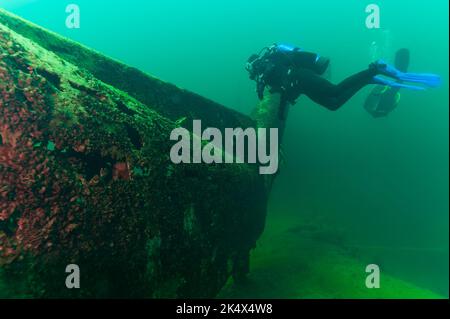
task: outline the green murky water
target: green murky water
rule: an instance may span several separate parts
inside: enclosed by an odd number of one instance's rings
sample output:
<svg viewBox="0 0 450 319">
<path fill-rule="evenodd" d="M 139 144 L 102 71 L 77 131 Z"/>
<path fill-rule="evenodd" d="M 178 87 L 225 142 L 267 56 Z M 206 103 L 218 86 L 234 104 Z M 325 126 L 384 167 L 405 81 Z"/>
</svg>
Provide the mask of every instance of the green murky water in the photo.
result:
<svg viewBox="0 0 450 319">
<path fill-rule="evenodd" d="M 179 1 L 153 0 L 104 1 L 76 0 L 81 9 L 81 29 L 70 30 L 65 27 L 65 8 L 69 1 L 40 0 L 30 1 L 4 1 L 0 5 L 25 18 L 165 80 L 248 114 L 257 102 L 253 83 L 249 81 L 243 66 L 249 55 L 274 42 L 287 42 L 332 58 L 330 80 L 336 82 L 368 65 L 377 53 L 390 61 L 398 48 L 409 48 L 411 52 L 411 70 L 439 73 L 444 79 L 442 88 L 425 92 L 403 92 L 399 106 L 388 118 L 374 120 L 362 107 L 370 88 L 363 90 L 338 112 L 330 112 L 302 96 L 289 115 L 284 143 L 284 162 L 271 197 L 266 230 L 252 256 L 252 272 L 247 283 L 239 286 L 229 284 L 221 293 L 222 297 L 348 298 L 353 297 L 448 297 L 449 208 L 448 193 L 448 53 L 448 0 L 387 1 L 333 0 L 309 1 L 278 0 Z M 365 264 L 379 264 L 383 274 L 382 289 L 371 291 L 364 288 Z M 381 8 L 381 29 L 369 31 L 365 25 L 365 6 L 373 2 Z M 380 50 L 373 53 L 374 41 Z"/>
</svg>

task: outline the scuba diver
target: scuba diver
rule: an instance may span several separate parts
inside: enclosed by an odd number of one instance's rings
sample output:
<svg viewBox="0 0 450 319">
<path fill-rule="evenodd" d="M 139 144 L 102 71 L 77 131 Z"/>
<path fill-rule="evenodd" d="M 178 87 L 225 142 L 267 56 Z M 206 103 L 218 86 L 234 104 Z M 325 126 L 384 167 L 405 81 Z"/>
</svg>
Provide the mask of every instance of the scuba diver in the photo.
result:
<svg viewBox="0 0 450 319">
<path fill-rule="evenodd" d="M 336 85 L 321 77 L 329 67 L 330 60 L 315 53 L 307 52 L 293 46 L 282 44 L 275 44 L 261 50 L 259 54 L 255 54 L 250 57 L 246 65 L 246 69 L 249 73 L 251 79 L 256 81 L 256 89 L 259 99 L 263 100 L 265 89 L 272 93 L 277 93 L 281 94 L 279 114 L 281 120 L 285 120 L 287 106 L 295 104 L 299 96 L 303 94 L 307 96 L 315 102 L 333 111 L 337 110 L 341 107 L 362 88 L 370 84 L 377 84 L 394 88 L 404 88 L 414 90 L 425 90 L 424 86 L 408 85 L 403 82 L 419 83 L 429 87 L 438 87 L 441 81 L 439 75 L 429 74 L 408 73 L 403 72 L 381 60 L 371 63 L 368 68 L 345 79 Z"/>
<path fill-rule="evenodd" d="M 376 84 L 396 88 L 405 88 L 413 90 L 424 90 L 424 87 L 403 83 L 411 82 L 430 87 L 436 87 L 440 85 L 440 76 L 432 74 L 420 74 L 403 72 L 381 60 L 371 63 L 367 69 L 350 76 L 338 84 L 334 84 L 323 77 L 330 65 L 330 60 L 315 53 L 304 51 L 299 48 L 282 44 L 275 44 L 262 50 L 257 54 L 253 54 L 248 60 L 246 67 L 251 80 L 256 81 L 256 89 L 258 97 L 261 101 L 255 109 L 252 116 L 258 127 L 264 127 L 277 128 L 277 137 L 280 142 L 284 132 L 289 105 L 294 105 L 301 94 L 306 95 L 315 102 L 333 111 L 337 110 L 342 106 L 361 89 L 370 84 Z M 235 255 L 232 273 L 236 283 L 245 283 L 246 275 L 249 271 L 249 249 L 244 249 L 242 253 Z M 265 175 L 265 183 L 268 190 L 272 187 L 275 175 Z M 262 234 L 263 225 L 259 230 Z"/>
</svg>

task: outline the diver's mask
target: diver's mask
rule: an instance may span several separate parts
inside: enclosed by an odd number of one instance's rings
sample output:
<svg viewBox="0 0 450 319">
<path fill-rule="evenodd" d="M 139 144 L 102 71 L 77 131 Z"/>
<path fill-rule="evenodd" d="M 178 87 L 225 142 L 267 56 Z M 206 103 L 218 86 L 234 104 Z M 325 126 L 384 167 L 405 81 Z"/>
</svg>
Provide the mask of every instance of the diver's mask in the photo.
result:
<svg viewBox="0 0 450 319">
<path fill-rule="evenodd" d="M 258 80 L 264 73 L 266 69 L 266 68 L 265 64 L 267 59 L 276 49 L 276 45 L 271 46 L 263 48 L 258 54 L 255 54 L 251 55 L 246 64 L 246 69 L 249 73 L 251 81 L 252 80 Z"/>
<path fill-rule="evenodd" d="M 250 78 L 251 80 L 255 80 L 257 78 L 259 71 L 260 67 L 257 66 L 260 64 L 260 56 L 256 54 L 253 54 L 247 61 L 245 69 L 249 72 Z"/>
</svg>

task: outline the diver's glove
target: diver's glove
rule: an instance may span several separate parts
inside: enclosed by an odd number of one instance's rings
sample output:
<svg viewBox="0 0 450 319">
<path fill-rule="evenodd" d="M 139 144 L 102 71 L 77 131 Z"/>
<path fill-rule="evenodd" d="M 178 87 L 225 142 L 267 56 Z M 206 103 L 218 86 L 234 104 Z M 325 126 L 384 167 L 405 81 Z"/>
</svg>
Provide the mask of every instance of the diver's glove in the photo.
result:
<svg viewBox="0 0 450 319">
<path fill-rule="evenodd" d="M 393 78 L 399 81 L 406 82 L 418 83 L 433 88 L 439 87 L 441 84 L 441 77 L 435 74 L 421 73 L 407 73 L 399 71 L 398 69 L 382 60 L 378 60 L 370 65 L 370 68 L 374 68 L 379 74 Z M 407 86 L 398 86 L 402 84 L 394 81 L 385 80 L 379 76 L 374 77 L 374 81 L 385 81 L 387 85 L 398 87 L 403 87 L 405 88 L 419 90 L 417 86 L 405 85 Z"/>
</svg>

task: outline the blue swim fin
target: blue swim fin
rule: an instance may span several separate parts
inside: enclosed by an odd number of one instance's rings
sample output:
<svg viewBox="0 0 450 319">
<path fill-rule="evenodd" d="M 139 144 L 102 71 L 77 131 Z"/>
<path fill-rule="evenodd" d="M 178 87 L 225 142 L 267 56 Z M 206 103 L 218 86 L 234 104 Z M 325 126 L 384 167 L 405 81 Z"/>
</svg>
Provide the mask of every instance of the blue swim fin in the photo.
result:
<svg viewBox="0 0 450 319">
<path fill-rule="evenodd" d="M 398 69 L 382 60 L 379 60 L 370 66 L 374 68 L 381 74 L 395 79 L 399 81 L 418 83 L 433 88 L 439 87 L 441 84 L 441 77 L 435 74 L 421 73 L 408 73 L 399 71 Z M 407 86 L 400 86 L 406 88 L 411 89 L 411 87 Z M 390 85 L 394 83 L 384 84 L 386 85 Z"/>
<path fill-rule="evenodd" d="M 398 74 L 398 79 L 402 81 L 409 82 L 420 83 L 432 88 L 435 88 L 440 86 L 441 84 L 441 80 L 440 76 L 435 74 L 417 73 L 402 73 Z"/>
<path fill-rule="evenodd" d="M 406 84 L 396 81 L 386 79 L 380 76 L 374 76 L 372 84 L 375 84 L 389 86 L 395 88 L 403 88 L 416 91 L 421 91 L 426 90 L 424 87 L 411 85 Z"/>
</svg>

